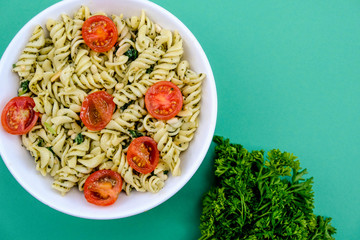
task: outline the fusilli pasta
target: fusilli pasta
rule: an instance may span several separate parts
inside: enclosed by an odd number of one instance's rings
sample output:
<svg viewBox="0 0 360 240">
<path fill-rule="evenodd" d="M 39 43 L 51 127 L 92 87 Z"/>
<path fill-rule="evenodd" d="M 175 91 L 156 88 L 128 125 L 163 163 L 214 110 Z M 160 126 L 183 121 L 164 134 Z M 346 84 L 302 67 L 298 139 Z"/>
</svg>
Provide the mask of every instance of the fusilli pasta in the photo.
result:
<svg viewBox="0 0 360 240">
<path fill-rule="evenodd" d="M 63 13 L 58 20 L 49 19 L 44 28 L 37 25 L 13 70 L 19 75 L 20 81 L 28 80 L 30 92 L 25 93 L 35 100 L 35 110 L 41 114 L 41 122 L 22 138 L 23 144 L 35 159 L 36 168 L 41 174 L 53 177 L 53 188 L 64 194 L 75 186 L 82 191 L 87 177 L 93 172 L 99 169 L 110 169 L 119 173 L 123 179 L 123 189 L 128 195 L 132 190 L 158 192 L 163 188 L 170 172 L 173 176 L 181 175 L 181 152 L 186 150 L 198 126 L 198 118 L 200 113 L 201 85 L 205 78 L 205 74 L 198 74 L 190 69 L 190 63 L 182 59 L 183 51 L 183 40 L 178 32 L 164 29 L 150 20 L 143 10 L 139 16 L 126 18 L 122 15 L 111 15 L 118 31 L 117 45 L 107 52 L 101 53 L 93 51 L 85 43 L 81 35 L 82 23 L 92 15 L 87 6 L 83 6 L 71 17 Z M 170 81 L 179 87 L 183 95 L 183 110 L 175 117 L 166 121 L 153 118 L 146 110 L 144 96 L 148 88 L 159 81 Z M 91 131 L 86 128 L 79 118 L 82 102 L 86 96 L 98 90 L 106 91 L 114 97 L 116 109 L 109 124 L 102 131 Z M 126 157 L 128 147 L 133 138 L 132 131 L 136 131 L 140 134 L 152 137 L 156 141 L 160 156 L 159 163 L 153 172 L 148 174 L 138 173 L 129 166 Z M 136 59 L 132 59 L 126 54 L 130 50 L 139 52 Z"/>
</svg>

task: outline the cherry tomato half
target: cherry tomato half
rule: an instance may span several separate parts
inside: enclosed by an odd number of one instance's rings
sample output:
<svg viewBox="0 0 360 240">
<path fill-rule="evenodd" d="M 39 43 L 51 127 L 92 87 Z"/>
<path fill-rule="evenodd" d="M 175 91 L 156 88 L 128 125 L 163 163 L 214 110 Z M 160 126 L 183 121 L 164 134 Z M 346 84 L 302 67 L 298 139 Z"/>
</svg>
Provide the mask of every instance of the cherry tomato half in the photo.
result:
<svg viewBox="0 0 360 240">
<path fill-rule="evenodd" d="M 7 103 L 2 112 L 1 118 L 1 122 L 4 129 L 9 133 L 15 135 L 20 135 L 28 133 L 34 126 L 37 122 L 39 113 L 34 111 L 35 104 L 34 100 L 30 97 L 24 96 L 19 96 L 21 97 L 16 97 L 12 99 Z"/>
<path fill-rule="evenodd" d="M 145 136 L 139 137 L 134 139 L 130 144 L 127 153 L 127 160 L 129 164 L 132 168 L 138 172 L 145 174 L 150 173 L 155 169 L 159 161 L 159 152 L 157 148 L 157 143 L 152 138 Z"/>
<path fill-rule="evenodd" d="M 118 196 L 122 189 L 122 183 L 123 181 L 119 173 L 109 170 L 103 169 L 105 170 L 99 170 L 91 174 L 86 180 L 84 186 L 84 195 L 87 201 L 90 203 L 101 206 L 107 206 L 113 204 L 117 200 Z"/>
<path fill-rule="evenodd" d="M 82 35 L 85 42 L 87 46 L 88 46 L 93 50 L 97 52 L 105 52 L 110 50 L 115 44 L 117 40 L 118 34 L 117 28 L 114 22 L 109 18 L 105 16 L 101 15 L 96 15 L 87 19 L 84 23 L 82 29 Z"/>
<path fill-rule="evenodd" d="M 145 95 L 145 104 L 148 111 L 154 118 L 162 120 L 168 120 L 174 117 L 179 113 L 182 108 L 183 102 L 183 97 L 181 92 L 179 88 L 174 84 L 170 82 L 166 81 L 163 81 L 156 83 L 150 87 L 147 91 Z"/>
<path fill-rule="evenodd" d="M 82 104 L 80 115 L 81 120 L 88 129 L 94 131 L 98 131 L 106 127 L 106 126 L 110 121 L 112 117 L 115 108 L 115 104 L 111 95 L 104 91 L 98 91 L 90 94 L 85 98 Z"/>
</svg>

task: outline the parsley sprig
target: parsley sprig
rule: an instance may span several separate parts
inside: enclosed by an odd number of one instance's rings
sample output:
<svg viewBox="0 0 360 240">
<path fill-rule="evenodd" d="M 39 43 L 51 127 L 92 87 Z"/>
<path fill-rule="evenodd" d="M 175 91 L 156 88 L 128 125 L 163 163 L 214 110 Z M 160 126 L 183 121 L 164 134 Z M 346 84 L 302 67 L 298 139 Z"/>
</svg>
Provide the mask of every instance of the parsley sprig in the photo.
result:
<svg viewBox="0 0 360 240">
<path fill-rule="evenodd" d="M 200 239 L 302 239 L 326 240 L 335 239 L 331 236 L 337 231 L 330 223 L 331 219 L 313 214 L 314 205 L 313 178 L 303 178 L 307 171 L 301 168 L 299 160 L 292 154 L 275 149 L 268 152 L 266 161 L 264 157 L 264 151 L 248 151 L 239 144 L 233 144 L 227 139 L 215 136 L 213 141 L 217 143 L 215 150 L 215 185 L 204 196 L 200 228 L 202 236 Z"/>
</svg>

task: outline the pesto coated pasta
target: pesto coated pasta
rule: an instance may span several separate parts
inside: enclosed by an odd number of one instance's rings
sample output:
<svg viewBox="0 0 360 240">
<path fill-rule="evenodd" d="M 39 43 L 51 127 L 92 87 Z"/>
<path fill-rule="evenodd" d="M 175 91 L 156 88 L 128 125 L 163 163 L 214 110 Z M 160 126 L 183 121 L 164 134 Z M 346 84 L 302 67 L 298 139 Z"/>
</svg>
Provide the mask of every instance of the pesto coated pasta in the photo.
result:
<svg viewBox="0 0 360 240">
<path fill-rule="evenodd" d="M 119 173 L 124 180 L 122 188 L 128 195 L 132 190 L 143 192 L 159 192 L 164 186 L 168 175 L 177 176 L 181 174 L 181 153 L 187 149 L 196 132 L 200 111 L 201 87 L 206 75 L 192 71 L 189 62 L 183 59 L 183 40 L 178 32 L 164 29 L 150 20 L 143 10 L 139 16 L 126 18 L 122 15 L 109 16 L 115 24 L 118 32 L 117 43 L 110 51 L 100 53 L 90 49 L 85 43 L 81 32 L 84 21 L 94 15 L 107 15 L 103 12 L 92 14 L 86 6 L 82 6 L 73 16 L 62 14 L 58 20 L 49 19 L 44 26 L 36 26 L 18 61 L 12 70 L 19 75 L 20 83 L 28 83 L 28 91 L 18 90 L 22 95 L 32 97 L 35 102 L 35 111 L 40 113 L 40 121 L 31 131 L 22 136 L 23 145 L 34 158 L 37 170 L 44 176 L 49 175 L 53 178 L 52 187 L 64 195 L 75 186 L 82 192 L 86 178 L 96 170 L 110 169 Z M 145 107 L 145 93 L 151 86 L 160 81 L 169 81 L 178 86 L 183 96 L 183 108 L 177 115 L 169 120 L 160 120 L 150 116 Z M 84 99 L 90 94 L 100 90 L 105 91 L 111 95 L 116 106 L 110 121 L 105 128 L 99 131 L 90 131 L 82 122 L 79 116 Z M 149 136 L 156 141 L 160 157 L 158 165 L 152 173 L 142 174 L 132 169 L 126 158 L 129 144 L 135 137 L 134 135 Z M 136 51 L 137 55 L 133 58 L 129 56 L 128 51 Z"/>
</svg>

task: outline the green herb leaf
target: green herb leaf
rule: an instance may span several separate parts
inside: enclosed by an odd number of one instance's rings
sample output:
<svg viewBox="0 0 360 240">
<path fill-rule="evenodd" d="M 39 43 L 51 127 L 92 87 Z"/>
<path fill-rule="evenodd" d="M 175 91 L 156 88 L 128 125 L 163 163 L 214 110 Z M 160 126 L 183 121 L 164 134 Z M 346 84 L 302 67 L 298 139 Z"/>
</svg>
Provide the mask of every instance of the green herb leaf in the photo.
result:
<svg viewBox="0 0 360 240">
<path fill-rule="evenodd" d="M 331 219 L 313 214 L 314 204 L 313 178 L 305 179 L 306 169 L 301 169 L 299 161 L 293 154 L 274 149 L 268 152 L 266 158 L 263 150 L 250 152 L 238 144 L 232 144 L 229 140 L 216 135 L 212 140 L 216 143 L 214 164 L 215 168 L 215 185 L 202 197 L 203 208 L 200 220 L 201 239 L 221 239 L 225 236 L 229 239 L 301 239 L 333 240 L 332 235 L 336 233 L 336 229 L 330 225 Z"/>
<path fill-rule="evenodd" d="M 138 56 L 138 51 L 132 47 L 127 51 L 126 51 L 124 55 L 128 56 L 129 58 L 129 60 L 134 61 Z"/>
<path fill-rule="evenodd" d="M 140 132 L 136 130 L 129 130 L 130 133 L 133 138 L 137 138 L 142 136 L 144 135 Z"/>
<path fill-rule="evenodd" d="M 16 68 L 17 66 L 18 65 L 14 64 L 13 63 L 12 68 Z"/>
<path fill-rule="evenodd" d="M 42 147 L 44 147 L 45 143 L 43 138 L 39 138 L 38 141 L 37 146 Z"/>
<path fill-rule="evenodd" d="M 147 74 L 150 74 L 154 69 L 154 65 L 151 65 L 146 71 Z"/>
<path fill-rule="evenodd" d="M 131 104 L 135 103 L 135 101 L 134 100 L 130 100 L 130 101 L 126 103 L 121 107 L 120 108 L 121 111 L 123 111 L 128 108 Z"/>
<path fill-rule="evenodd" d="M 75 138 L 74 140 L 78 145 L 82 143 L 84 140 L 84 138 L 82 134 L 80 132 Z"/>
<path fill-rule="evenodd" d="M 29 83 L 30 81 L 28 80 L 24 80 L 26 81 L 22 81 L 20 84 L 20 87 L 18 91 L 18 96 L 24 95 L 25 94 L 29 92 L 30 91 L 29 87 Z"/>
</svg>

